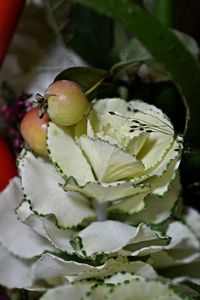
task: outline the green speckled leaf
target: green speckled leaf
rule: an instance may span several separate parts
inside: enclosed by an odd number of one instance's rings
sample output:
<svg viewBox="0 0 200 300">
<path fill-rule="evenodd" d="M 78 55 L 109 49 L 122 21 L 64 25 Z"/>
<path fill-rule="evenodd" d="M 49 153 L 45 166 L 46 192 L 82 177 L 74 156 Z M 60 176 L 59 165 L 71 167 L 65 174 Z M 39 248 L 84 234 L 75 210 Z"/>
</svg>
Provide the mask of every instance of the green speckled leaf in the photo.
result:
<svg viewBox="0 0 200 300">
<path fill-rule="evenodd" d="M 154 278 L 158 277 L 154 269 L 149 265 L 141 261 L 127 262 L 129 261 L 125 258 L 120 257 L 116 259 L 109 259 L 105 264 L 95 267 L 86 270 L 76 277 L 74 281 L 93 278 L 97 279 L 102 279 L 107 283 L 111 283 L 115 284 L 124 282 L 124 281 L 130 279 L 128 280 L 133 279 L 135 275 L 142 276 L 146 278 Z"/>
<path fill-rule="evenodd" d="M 185 300 L 190 299 L 187 295 L 179 296 L 178 292 L 176 292 L 166 283 L 162 281 L 156 280 L 148 280 L 140 276 L 136 276 L 131 279 L 117 285 L 110 283 L 99 284 L 93 287 L 94 284 L 90 283 L 77 283 L 73 285 L 66 285 L 53 289 L 41 298 L 41 300 L 52 300 L 56 299 L 61 300 L 71 299 L 76 300 L 90 300 L 94 299 L 105 300 L 105 299 L 112 300 L 127 300 L 131 299 L 144 300 Z"/>
</svg>

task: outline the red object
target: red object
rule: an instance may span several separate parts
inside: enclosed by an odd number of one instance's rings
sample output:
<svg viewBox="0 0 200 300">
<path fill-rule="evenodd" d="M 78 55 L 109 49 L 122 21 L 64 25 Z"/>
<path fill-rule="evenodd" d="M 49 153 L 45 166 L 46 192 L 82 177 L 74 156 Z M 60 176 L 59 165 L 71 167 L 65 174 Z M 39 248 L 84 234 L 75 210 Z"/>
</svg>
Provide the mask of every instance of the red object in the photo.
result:
<svg viewBox="0 0 200 300">
<path fill-rule="evenodd" d="M 3 139 L 0 139 L 0 191 L 4 189 L 7 185 L 8 184 L 10 179 L 17 175 L 17 171 L 15 163 L 15 160 L 7 145 L 6 144 Z"/>
<path fill-rule="evenodd" d="M 0 67 L 2 63 L 11 40 L 12 36 L 14 32 L 18 21 L 25 3 L 25 0 L 0 0 Z"/>
</svg>

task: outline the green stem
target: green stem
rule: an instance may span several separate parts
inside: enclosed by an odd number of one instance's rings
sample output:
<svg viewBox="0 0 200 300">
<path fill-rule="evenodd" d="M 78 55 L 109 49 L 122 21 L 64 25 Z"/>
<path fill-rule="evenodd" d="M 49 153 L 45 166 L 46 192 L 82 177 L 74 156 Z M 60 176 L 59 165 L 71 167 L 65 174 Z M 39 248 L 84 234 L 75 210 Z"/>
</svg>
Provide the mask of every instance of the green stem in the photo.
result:
<svg viewBox="0 0 200 300">
<path fill-rule="evenodd" d="M 172 0 L 154 0 L 155 2 L 154 6 L 155 8 L 155 15 L 162 23 L 168 27 L 172 27 L 173 21 L 172 10 L 173 12 L 173 5 Z"/>
</svg>

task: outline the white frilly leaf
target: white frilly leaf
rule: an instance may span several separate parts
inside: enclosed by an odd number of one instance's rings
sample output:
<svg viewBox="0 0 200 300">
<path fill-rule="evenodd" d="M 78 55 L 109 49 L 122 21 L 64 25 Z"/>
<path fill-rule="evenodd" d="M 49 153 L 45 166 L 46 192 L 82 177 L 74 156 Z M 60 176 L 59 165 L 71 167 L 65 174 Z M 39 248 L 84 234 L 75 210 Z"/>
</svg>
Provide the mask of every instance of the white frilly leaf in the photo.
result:
<svg viewBox="0 0 200 300">
<path fill-rule="evenodd" d="M 74 176 L 79 183 L 80 184 L 84 184 L 87 182 L 94 181 L 94 177 L 91 170 L 90 166 L 81 151 L 81 150 L 71 135 L 71 132 L 66 128 L 60 127 L 53 123 L 54 122 L 49 122 L 48 126 L 47 139 L 47 145 L 49 153 L 49 157 L 58 169 L 62 175 L 67 177 Z"/>
<path fill-rule="evenodd" d="M 184 269 L 188 265 L 196 263 L 200 260 L 200 241 L 187 225 L 177 221 L 171 223 L 170 223 L 166 234 L 170 239 L 170 243 L 166 246 L 163 247 L 163 251 L 157 252 L 159 253 L 152 254 L 151 258 L 152 260 L 151 264 L 156 268 L 164 269 L 170 267 L 174 268 L 174 271 L 170 273 L 175 275 L 176 266 L 180 265 Z"/>
<path fill-rule="evenodd" d="M 168 191 L 161 197 L 157 195 L 151 195 L 146 197 L 145 200 L 145 206 L 144 210 L 141 211 L 126 218 L 126 222 L 129 223 L 133 224 L 137 224 L 144 221 L 145 219 L 145 223 L 150 224 L 158 224 L 166 220 L 172 215 L 174 207 L 177 201 L 180 194 L 181 188 L 179 177 L 178 175 L 176 178 L 171 184 Z"/>
<path fill-rule="evenodd" d="M 159 240 L 159 236 L 156 235 L 148 226 L 144 224 L 140 224 L 137 228 L 117 221 L 113 221 L 109 220 L 111 221 L 94 222 L 73 237 L 76 242 L 78 240 L 80 244 L 80 248 L 79 253 L 88 256 L 99 254 L 110 254 L 115 253 L 121 250 L 127 246 L 138 243 L 143 242 L 143 247 L 145 247 L 145 242 Z M 161 239 L 160 243 L 165 245 L 166 241 Z M 132 250 L 128 253 L 130 254 Z"/>
<path fill-rule="evenodd" d="M 75 282 L 85 279 L 95 278 L 96 279 L 104 279 L 114 275 L 119 272 L 123 272 L 135 274 L 143 276 L 147 278 L 156 278 L 157 274 L 150 265 L 140 261 L 129 262 L 125 258 L 110 259 L 102 265 L 98 266 L 93 266 L 83 261 L 82 263 L 71 260 L 67 260 L 52 254 L 47 253 L 37 260 L 32 266 L 31 270 L 35 281 L 39 279 L 51 280 L 52 281 L 61 278 L 65 278 L 69 282 Z"/>
<path fill-rule="evenodd" d="M 26 261 L 21 260 L 10 253 L 2 246 L 0 244 L 0 284 L 8 288 L 28 288 L 32 283 L 32 275 L 30 271 L 30 264 Z"/>
<path fill-rule="evenodd" d="M 188 226 L 195 234 L 199 239 L 200 237 L 200 215 L 196 210 L 191 207 L 188 207 L 185 214 L 184 219 Z"/>
<path fill-rule="evenodd" d="M 29 227 L 18 220 L 15 213 L 15 209 L 19 204 L 23 197 L 21 189 L 19 185 L 19 178 L 14 178 L 16 179 L 12 180 L 5 190 L 0 194 L 0 242 L 4 247 L 17 256 L 25 258 L 31 258 L 35 256 L 40 255 L 46 250 L 53 251 L 54 249 L 46 239 L 39 235 Z"/>
<path fill-rule="evenodd" d="M 36 232 L 40 235 L 46 238 L 48 238 L 46 231 L 45 231 L 42 219 L 43 218 L 39 216 L 35 214 L 34 214 L 30 207 L 30 203 L 26 202 L 28 201 L 24 201 L 17 207 L 16 212 L 16 213 L 18 220 L 19 220 L 30 227 Z"/>
<path fill-rule="evenodd" d="M 81 136 L 79 139 L 80 146 L 84 152 L 93 170 L 96 175 L 98 181 L 106 182 L 110 182 L 133 178 L 142 175 L 140 174 L 144 171 L 144 167 L 142 163 L 138 161 L 135 157 L 127 153 L 116 146 L 104 141 L 92 139 L 86 136 Z"/>
<path fill-rule="evenodd" d="M 75 233 L 76 233 L 76 231 L 71 229 L 61 229 L 57 227 L 53 221 L 49 218 L 43 218 L 43 223 L 45 230 L 46 234 L 47 234 L 49 239 L 53 246 L 59 250 L 66 251 L 64 252 L 72 253 L 74 252 L 72 247 L 70 243 L 71 236 Z"/>
<path fill-rule="evenodd" d="M 150 190 L 150 186 L 147 184 L 139 184 L 136 186 L 132 180 L 121 181 L 110 183 L 96 182 L 92 182 L 88 183 L 83 186 L 79 186 L 77 182 L 72 178 L 69 178 L 66 182 L 64 188 L 67 191 L 72 191 L 79 192 L 87 197 L 94 199 L 100 203 L 102 203 L 119 199 L 124 198 L 143 192 Z"/>
<path fill-rule="evenodd" d="M 69 192 L 65 192 L 60 185 L 62 182 L 62 178 L 58 174 L 52 164 L 45 160 L 41 158 L 36 158 L 31 152 L 27 152 L 21 159 L 19 165 L 22 185 L 24 194 L 26 198 L 31 204 L 31 209 L 36 213 L 43 216 L 49 215 L 51 214 L 55 216 L 57 224 L 61 227 L 65 228 L 69 227 L 76 226 L 84 221 L 85 219 L 94 218 L 95 214 L 89 206 L 88 200 L 84 197 L 77 193 Z"/>
<path fill-rule="evenodd" d="M 81 263 L 71 260 L 66 260 L 52 254 L 46 253 L 41 256 L 32 266 L 32 271 L 34 280 L 43 279 L 53 279 L 65 276 L 76 276 L 85 271 L 88 270 L 92 269 L 92 267 L 86 263 Z"/>
</svg>

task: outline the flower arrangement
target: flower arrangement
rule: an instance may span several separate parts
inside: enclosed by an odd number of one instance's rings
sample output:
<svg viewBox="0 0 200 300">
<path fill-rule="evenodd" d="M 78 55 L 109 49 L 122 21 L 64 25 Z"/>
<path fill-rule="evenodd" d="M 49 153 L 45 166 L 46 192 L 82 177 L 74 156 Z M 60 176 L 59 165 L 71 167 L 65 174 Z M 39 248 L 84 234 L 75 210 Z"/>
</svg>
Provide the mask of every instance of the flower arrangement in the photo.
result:
<svg viewBox="0 0 200 300">
<path fill-rule="evenodd" d="M 188 224 L 190 218 L 199 218 L 198 214 L 189 208 L 183 215 L 185 223 L 178 221 L 180 208 L 180 183 L 178 171 L 183 143 L 182 136 L 174 132 L 173 126 L 165 114 L 154 106 L 138 100 L 126 101 L 120 98 L 106 98 L 92 101 L 88 111 L 88 105 L 80 114 L 75 101 L 73 121 L 69 122 L 68 111 L 58 110 L 58 116 L 65 114 L 69 126 L 60 126 L 50 119 L 44 132 L 37 128 L 36 121 L 21 126 L 26 140 L 32 148 L 23 149 L 18 159 L 18 167 L 20 178 L 15 178 L 1 194 L 0 208 L 3 213 L 0 221 L 1 235 L 1 262 L 5 261 L 0 277 L 1 283 L 8 287 L 43 291 L 52 287 L 41 299 L 66 298 L 82 299 L 80 297 L 104 297 L 109 293 L 110 299 L 133 296 L 151 299 L 160 298 L 183 299 L 170 283 L 168 278 L 172 278 L 172 283 L 181 282 L 186 278 L 194 282 L 199 280 L 186 269 L 198 259 L 199 244 L 197 227 L 192 228 Z M 42 101 L 47 102 L 52 96 L 54 101 L 64 99 L 73 107 L 77 94 L 68 90 L 72 88 L 79 89 L 78 85 L 71 84 L 66 80 L 59 80 L 51 85 L 64 85 L 64 88 L 50 94 L 48 88 Z M 35 131 L 37 136 L 45 134 L 47 151 L 42 154 L 30 142 L 29 134 L 33 142 Z M 78 94 L 80 101 L 86 101 L 82 94 Z M 30 115 L 28 111 L 21 123 Z M 34 127 L 34 132 L 29 130 L 30 124 Z M 157 270 L 166 275 L 161 277 Z M 18 272 L 9 276 L 17 268 Z"/>
<path fill-rule="evenodd" d="M 130 75 L 126 68 L 131 65 L 131 74 L 144 74 L 144 67 L 153 82 L 164 78 L 169 80 L 170 73 L 160 67 L 156 70 L 156 62 L 137 40 L 133 41 L 144 55 L 142 65 L 137 59 L 137 67 L 127 60 L 114 65 L 109 71 L 91 67 L 71 67 L 58 74 L 50 85 L 45 87 L 42 95 L 37 94 L 31 104 L 29 95 L 22 96 L 13 107 L 9 104 L 0 107 L 6 114 L 9 128 L 14 130 L 15 145 L 16 152 L 21 149 L 17 157 L 18 176 L 14 177 L 0 195 L 0 284 L 8 290 L 12 290 L 14 297 L 45 300 L 84 299 L 133 299 L 164 300 L 199 299 L 198 289 L 200 282 L 199 266 L 200 246 L 200 216 L 196 209 L 183 204 L 180 164 L 187 138 L 185 132 L 178 132 L 167 115 L 155 105 L 132 97 L 128 79 Z M 17 118 L 18 123 L 14 125 L 10 116 Z M 96 1 L 85 1 L 92 7 Z M 98 10 L 102 10 L 101 4 L 96 4 Z M 194 126 L 189 123 L 188 130 Z M 129 12 L 135 7 L 130 5 Z M 23 297 L 20 291 L 26 291 Z M 111 8 L 113 1 L 108 1 Z"/>
</svg>

